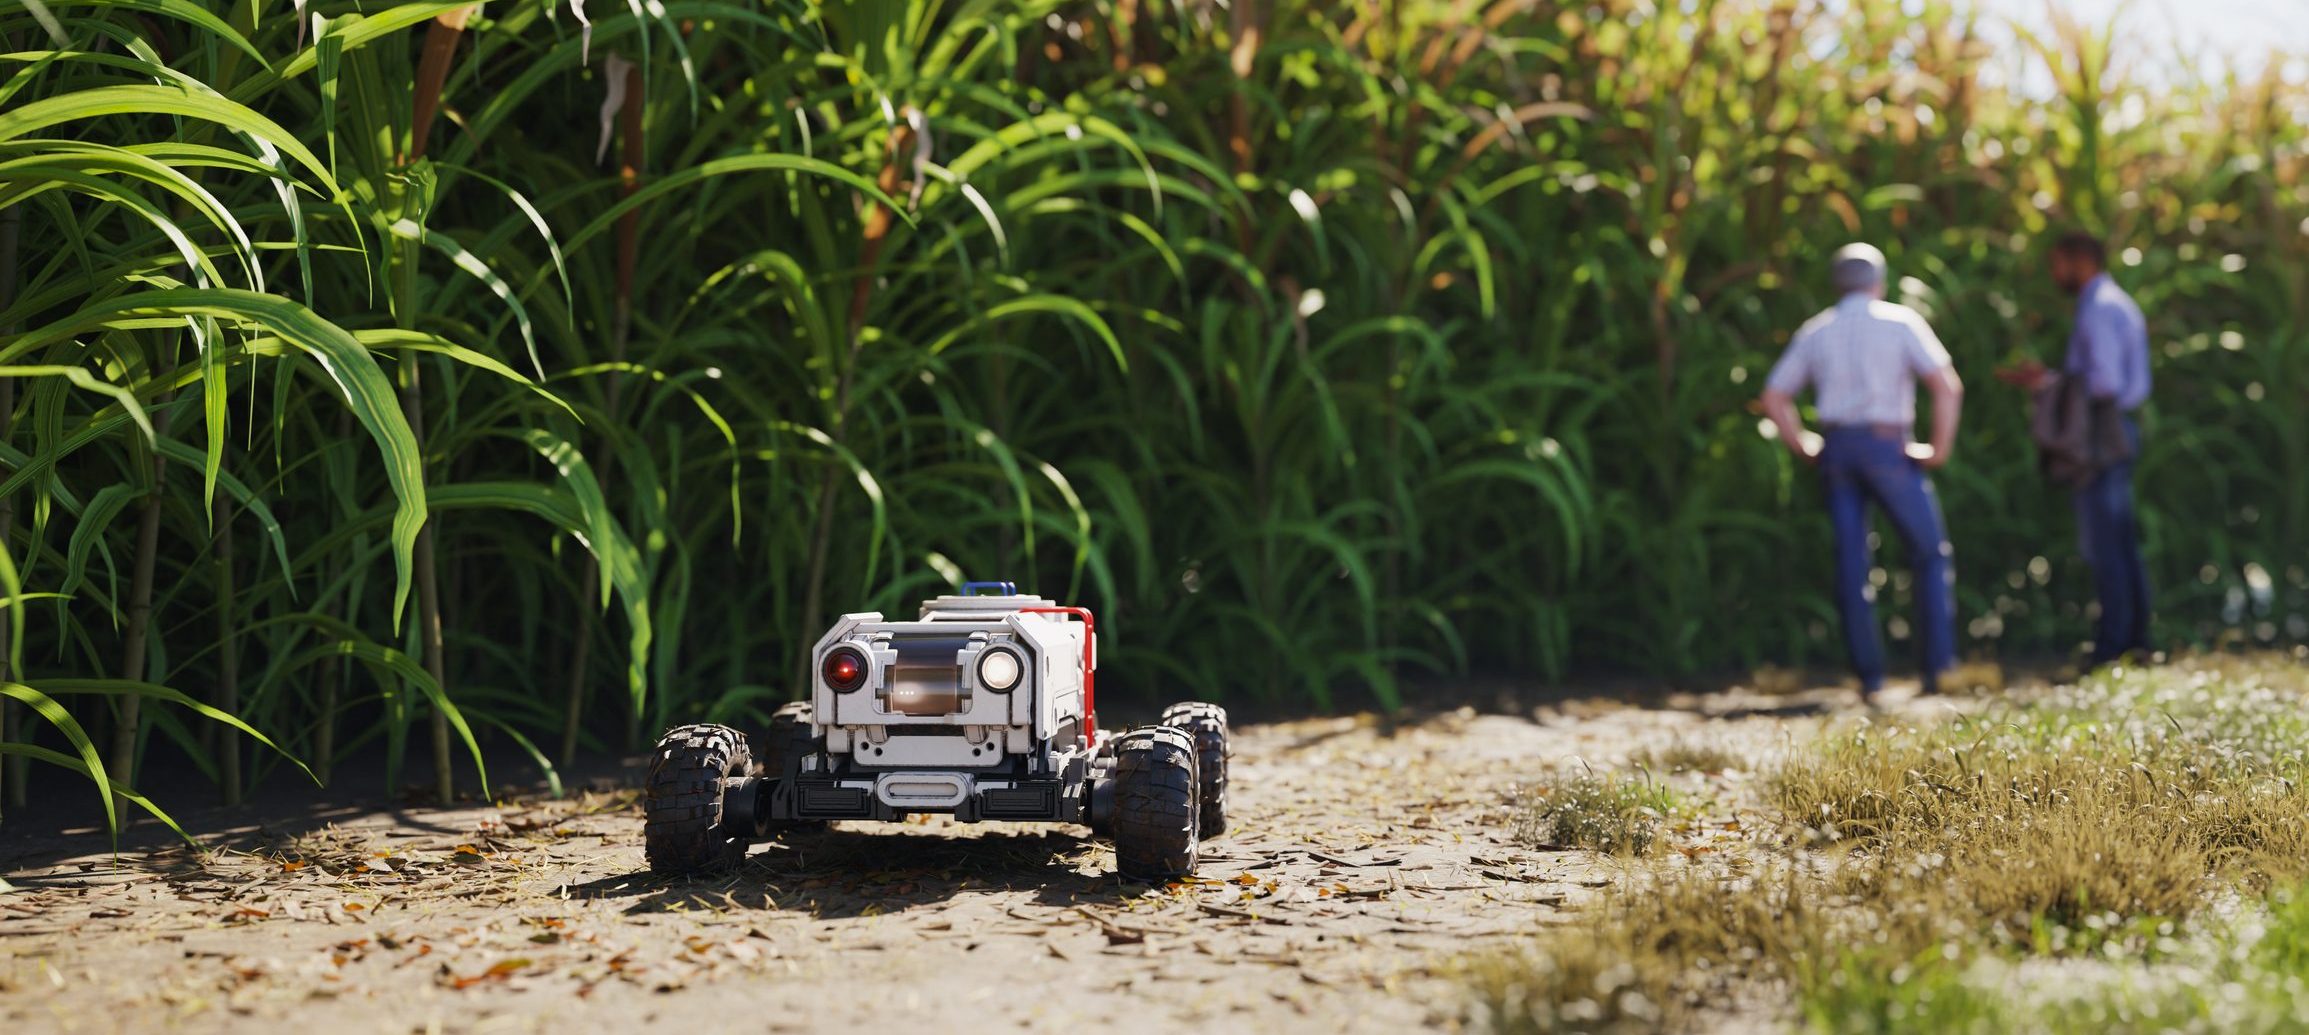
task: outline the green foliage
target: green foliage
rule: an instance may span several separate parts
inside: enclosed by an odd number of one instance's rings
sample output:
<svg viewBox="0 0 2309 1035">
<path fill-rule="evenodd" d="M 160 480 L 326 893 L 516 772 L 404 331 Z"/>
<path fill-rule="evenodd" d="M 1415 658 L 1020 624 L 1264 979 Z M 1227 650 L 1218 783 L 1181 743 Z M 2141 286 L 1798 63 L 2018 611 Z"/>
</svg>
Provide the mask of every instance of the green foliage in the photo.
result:
<svg viewBox="0 0 2309 1035">
<path fill-rule="evenodd" d="M 1840 1035 L 1925 1031 L 1940 1033 L 1987 1033 L 2013 1030 L 2000 1001 L 1962 984 L 1962 970 L 1939 958 L 1936 945 L 1923 960 L 1887 962 L 1877 959 L 1885 953 L 1850 953 L 1835 960 L 1828 972 L 1807 988 L 1802 1007 L 1809 1030 Z"/>
<path fill-rule="evenodd" d="M 2153 957 L 2112 951 L 2105 959 L 2064 960 L 2055 980 L 2046 963 L 2013 954 L 1959 952 L 1936 945 L 1910 960 L 1869 948 L 1845 953 L 1799 982 L 1800 1010 L 1806 1029 L 1826 1035 L 1851 1035 L 1911 1031 L 2053 1035 L 2246 1032 L 2275 1034 L 2297 1029 L 2309 992 L 2298 953 L 2309 930 L 2297 889 L 2272 898 L 2264 910 L 2245 902 L 2242 914 L 2193 930 L 2164 929 Z"/>
<path fill-rule="evenodd" d="M 1960 605 L 1977 653 L 2055 648 L 2082 633 L 2083 569 L 2068 561 L 2066 503 L 2035 479 L 2019 407 L 1987 388 L 1986 368 L 2020 352 L 2057 356 L 2066 309 L 2036 268 L 2046 234 L 2074 222 L 2114 234 L 2159 346 L 2144 517 L 2168 635 L 2201 642 L 2309 638 L 2309 429 L 2294 418 L 2309 391 L 2302 89 L 2276 78 L 2151 87 L 2107 73 L 2109 40 L 2081 32 L 2034 42 L 2059 91 L 2041 100 L 1992 87 L 1982 33 L 1951 4 L 1238 3 L 1224 9 L 1115 0 L 594 5 L 582 25 L 560 0 L 304 6 L 93 0 L 0 11 L 0 537 L 21 568 L 9 676 L 27 686 L 97 676 L 188 690 L 327 774 L 335 757 L 381 738 L 397 768 L 410 731 L 430 722 L 437 773 L 487 739 L 622 748 L 678 717 L 757 718 L 796 687 L 806 647 L 839 611 L 898 611 L 963 575 L 1006 578 L 1100 610 L 1115 701 L 1201 696 L 1297 705 L 1400 701 L 1406 678 L 1486 669 L 1552 678 L 1580 665 L 1672 672 L 1831 658 L 1823 525 L 1809 480 L 1759 434 L 1747 402 L 1790 329 L 1825 302 L 1822 258 L 1850 237 L 1878 240 L 1979 389 L 1945 496 L 1961 561 Z M 68 701 L 85 733 L 127 771 L 158 733 L 237 792 L 240 750 L 131 695 Z M 63 735 L 21 711 L 20 743 Z"/>
</svg>

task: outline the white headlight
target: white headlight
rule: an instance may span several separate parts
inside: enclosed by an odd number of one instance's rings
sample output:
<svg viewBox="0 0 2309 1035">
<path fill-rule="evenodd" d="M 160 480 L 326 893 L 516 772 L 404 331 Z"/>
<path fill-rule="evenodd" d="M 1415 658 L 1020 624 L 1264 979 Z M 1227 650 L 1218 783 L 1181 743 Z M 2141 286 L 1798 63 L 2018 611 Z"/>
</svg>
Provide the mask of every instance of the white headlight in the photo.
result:
<svg viewBox="0 0 2309 1035">
<path fill-rule="evenodd" d="M 1003 649 L 990 649 L 982 652 L 978 665 L 978 675 L 980 683 L 991 691 L 1006 692 L 1017 684 L 1022 674 L 1020 658 L 1013 652 Z"/>
</svg>

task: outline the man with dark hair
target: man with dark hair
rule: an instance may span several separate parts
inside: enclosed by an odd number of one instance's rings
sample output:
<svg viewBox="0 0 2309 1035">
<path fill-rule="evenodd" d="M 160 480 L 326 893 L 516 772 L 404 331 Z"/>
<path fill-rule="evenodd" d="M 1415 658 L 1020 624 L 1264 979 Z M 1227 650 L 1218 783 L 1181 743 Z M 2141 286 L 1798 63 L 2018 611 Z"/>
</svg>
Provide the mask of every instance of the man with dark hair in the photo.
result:
<svg viewBox="0 0 2309 1035">
<path fill-rule="evenodd" d="M 2060 264 L 2063 259 L 2082 260 L 2095 273 L 2106 271 L 2106 244 L 2098 237 L 2085 231 L 2068 231 L 2057 237 L 2053 247 L 2053 277 L 2066 293 L 2075 295 L 2083 282 L 2070 282 L 2072 276 L 2090 276 L 2081 269 L 2064 275 Z"/>
<path fill-rule="evenodd" d="M 1770 375 L 1760 401 L 1785 446 L 1820 470 L 1836 544 L 1836 601 L 1864 702 L 1873 700 L 1885 677 L 1885 664 L 1874 612 L 1867 507 L 1871 502 L 1889 518 L 1913 566 L 1923 692 L 1937 693 L 1940 678 L 1954 663 L 1953 553 L 1928 473 L 1948 462 L 1958 425 L 1963 388 L 1948 353 L 1921 315 L 1883 299 L 1887 261 L 1877 248 L 1853 243 L 1834 254 L 1829 272 L 1840 302 L 1799 329 Z M 1913 440 L 1918 386 L 1932 395 L 1930 445 Z M 1816 438 L 1804 429 L 1793 400 L 1808 387 L 1825 434 Z"/>
<path fill-rule="evenodd" d="M 2033 362 L 2002 373 L 2004 380 L 2042 394 L 2063 378 L 2082 380 L 2094 406 L 2113 409 L 2122 425 L 2123 454 L 2090 473 L 2074 492 L 2080 550 L 2093 574 L 2100 608 L 2091 655 L 2092 668 L 2119 660 L 2132 651 L 2152 651 L 2150 589 L 2139 539 L 2132 478 L 2140 440 L 2136 413 L 2149 397 L 2151 380 L 2146 322 L 2137 304 L 2107 273 L 2106 248 L 2098 236 L 2072 231 L 2055 240 L 2048 269 L 2057 287 L 2079 300 L 2063 366 L 2057 374 Z"/>
</svg>

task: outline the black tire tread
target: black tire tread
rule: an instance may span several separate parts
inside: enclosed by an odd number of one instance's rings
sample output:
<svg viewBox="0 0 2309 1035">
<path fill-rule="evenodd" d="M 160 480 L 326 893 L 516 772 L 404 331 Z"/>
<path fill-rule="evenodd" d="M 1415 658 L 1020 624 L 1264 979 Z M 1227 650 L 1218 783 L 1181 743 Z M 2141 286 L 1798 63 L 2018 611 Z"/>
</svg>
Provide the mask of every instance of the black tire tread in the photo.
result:
<svg viewBox="0 0 2309 1035">
<path fill-rule="evenodd" d="M 774 779 L 783 779 L 788 775 L 787 770 L 797 758 L 818 750 L 812 731 L 813 705 L 806 701 L 797 701 L 782 706 L 773 713 L 762 741 L 761 761 L 762 775 Z"/>
<path fill-rule="evenodd" d="M 723 830 L 723 779 L 750 773 L 751 755 L 746 739 L 735 729 L 710 723 L 676 727 L 662 736 L 653 754 L 645 786 L 644 850 L 650 871 L 661 874 L 694 873 L 742 861 L 749 840 Z"/>
<path fill-rule="evenodd" d="M 1193 739 L 1197 756 L 1200 839 L 1208 840 L 1223 834 L 1227 828 L 1226 808 L 1231 741 L 1226 710 L 1219 705 L 1203 702 L 1183 702 L 1172 705 L 1164 711 L 1159 724 L 1185 730 Z"/>
<path fill-rule="evenodd" d="M 821 745 L 812 731 L 814 707 L 808 700 L 787 703 L 773 713 L 762 741 L 761 774 L 774 781 L 787 779 L 800 757 L 820 751 Z M 765 823 L 766 833 L 824 830 L 829 825 L 823 820 L 775 820 Z"/>
<path fill-rule="evenodd" d="M 1118 869 L 1125 878 L 1154 881 L 1191 876 L 1198 860 L 1200 815 L 1194 742 L 1188 732 L 1167 726 L 1148 726 L 1132 730 L 1118 738 L 1116 750 L 1113 833 Z"/>
</svg>

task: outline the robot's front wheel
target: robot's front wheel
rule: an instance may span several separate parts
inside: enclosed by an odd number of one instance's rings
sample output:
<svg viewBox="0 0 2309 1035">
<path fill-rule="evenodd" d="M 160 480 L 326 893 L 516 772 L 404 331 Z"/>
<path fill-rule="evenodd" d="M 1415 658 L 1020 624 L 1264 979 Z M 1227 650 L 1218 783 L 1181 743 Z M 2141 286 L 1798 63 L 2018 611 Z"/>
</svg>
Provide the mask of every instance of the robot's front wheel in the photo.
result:
<svg viewBox="0 0 2309 1035">
<path fill-rule="evenodd" d="M 1199 853 L 1200 821 L 1196 748 L 1190 733 L 1167 725 L 1136 728 L 1120 737 L 1116 747 L 1111 828 L 1120 873 L 1127 878 L 1154 881 L 1186 877 L 1194 871 Z"/>
<path fill-rule="evenodd" d="M 752 763 L 747 741 L 738 731 L 721 725 L 698 724 L 675 727 L 663 736 L 654 750 L 645 788 L 645 856 L 652 872 L 663 874 L 691 873 L 741 862 L 748 844 L 746 832 L 735 831 L 725 824 L 725 780 L 748 775 Z"/>
</svg>

